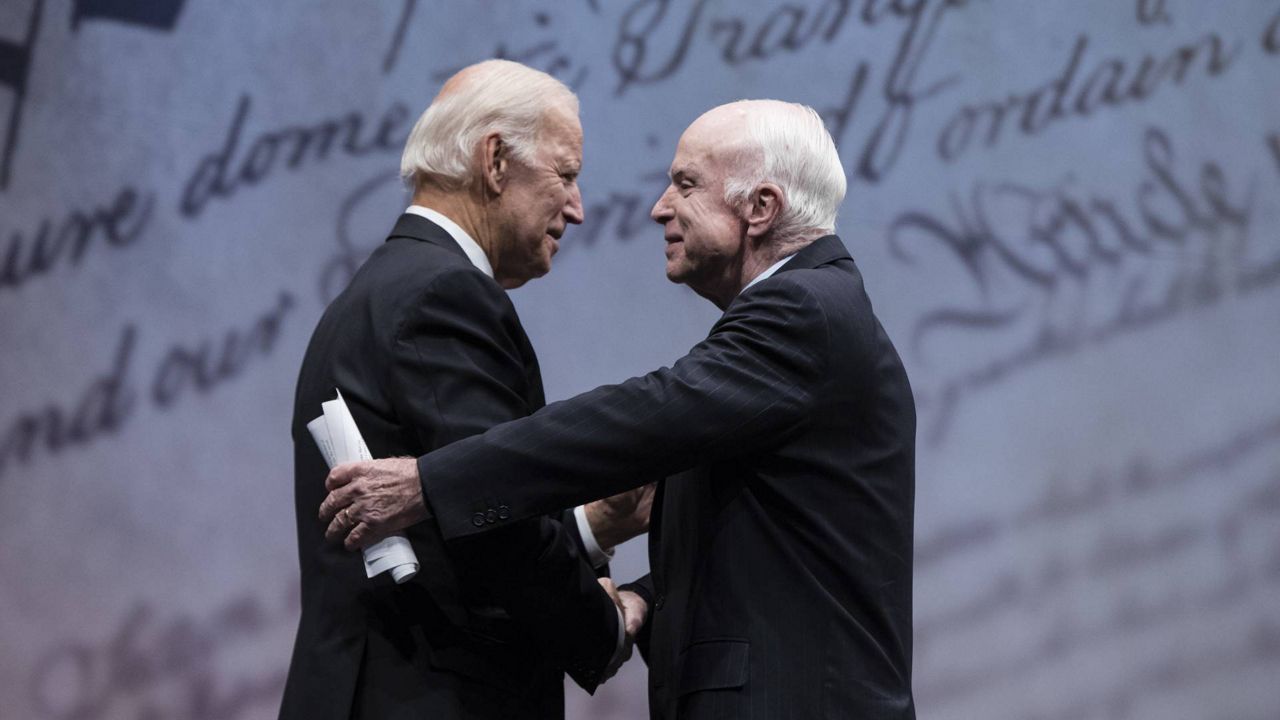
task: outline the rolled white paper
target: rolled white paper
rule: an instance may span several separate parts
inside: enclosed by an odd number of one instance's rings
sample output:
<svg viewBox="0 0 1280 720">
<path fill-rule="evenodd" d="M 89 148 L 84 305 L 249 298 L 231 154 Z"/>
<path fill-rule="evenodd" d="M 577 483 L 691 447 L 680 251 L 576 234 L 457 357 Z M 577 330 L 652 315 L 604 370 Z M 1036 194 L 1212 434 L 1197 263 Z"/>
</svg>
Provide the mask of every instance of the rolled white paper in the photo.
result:
<svg viewBox="0 0 1280 720">
<path fill-rule="evenodd" d="M 323 415 L 308 423 L 307 427 L 315 440 L 327 465 L 331 468 L 338 464 L 373 459 L 339 390 L 337 399 L 322 403 Z M 393 535 L 364 549 L 363 554 L 366 575 L 370 578 L 389 570 L 397 584 L 406 582 L 414 577 L 419 569 L 420 565 L 409 541 L 403 535 Z"/>
</svg>

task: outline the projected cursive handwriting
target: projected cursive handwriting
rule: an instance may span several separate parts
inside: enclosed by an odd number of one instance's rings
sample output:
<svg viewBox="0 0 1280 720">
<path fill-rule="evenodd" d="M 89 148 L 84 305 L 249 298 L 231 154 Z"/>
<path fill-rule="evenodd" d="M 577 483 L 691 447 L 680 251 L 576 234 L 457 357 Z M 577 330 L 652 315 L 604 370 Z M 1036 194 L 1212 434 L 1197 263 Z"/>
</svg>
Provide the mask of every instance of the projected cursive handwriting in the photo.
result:
<svg viewBox="0 0 1280 720">
<path fill-rule="evenodd" d="M 282 168 L 291 171 L 329 159 L 331 153 L 358 157 L 374 152 L 400 152 L 412 118 L 405 103 L 393 102 L 379 115 L 356 110 L 307 124 L 289 125 L 256 134 L 241 153 L 241 138 L 252 104 L 250 96 L 242 94 L 221 147 L 203 157 L 185 184 L 179 208 L 182 215 L 189 218 L 198 217 L 213 198 L 228 200 L 244 187 L 255 185 Z"/>
<path fill-rule="evenodd" d="M 78 640 L 57 646 L 35 662 L 30 688 L 32 705 L 39 717 L 51 720 L 91 720 L 104 717 L 185 718 L 192 720 L 227 720 L 244 716 L 248 709 L 278 704 L 285 680 L 284 668 L 240 674 L 226 672 L 226 656 L 249 647 L 263 634 L 289 627 L 297 620 L 292 601 L 280 602 L 254 594 L 232 598 L 205 617 L 180 616 L 168 618 L 148 602 L 139 602 L 128 612 L 110 637 L 101 642 Z"/>
<path fill-rule="evenodd" d="M 43 455 L 52 456 L 76 447 L 82 447 L 102 437 L 119 433 L 136 415 L 140 399 L 133 359 L 138 333 L 136 324 L 127 324 L 121 332 L 107 371 L 91 380 L 79 398 L 65 405 L 51 402 L 38 409 L 18 411 L 16 417 L 0 425 L 0 481 L 13 466 L 29 466 Z M 207 394 L 244 373 L 252 361 L 271 355 L 296 302 L 290 294 L 282 292 L 273 306 L 258 316 L 247 329 L 230 329 L 212 338 L 174 342 L 162 354 L 160 364 L 150 374 L 148 398 L 155 409 L 166 409 L 192 393 Z"/>
<path fill-rule="evenodd" d="M 1172 18 L 1169 13 L 1166 4 L 1166 0 L 1136 0 L 1136 13 L 1138 22 L 1143 25 L 1168 24 L 1172 22 Z"/>
<path fill-rule="evenodd" d="M 1167 87 L 1181 85 L 1198 73 L 1209 79 L 1219 77 L 1232 68 L 1241 51 L 1240 43 L 1230 45 L 1216 33 L 1208 33 L 1195 41 L 1178 46 L 1163 56 L 1145 55 L 1137 61 L 1116 56 L 1093 62 L 1087 72 L 1082 72 L 1090 42 L 1088 35 L 1078 35 L 1062 70 L 1049 80 L 1031 90 L 1005 94 L 998 100 L 962 104 L 944 123 L 936 141 L 936 156 L 947 162 L 953 162 L 975 148 L 986 150 L 996 147 L 1010 132 L 1035 137 L 1054 124 L 1090 117 L 1096 113 L 1146 101 Z"/>
<path fill-rule="evenodd" d="M 0 230 L 0 291 L 18 288 L 33 278 L 51 273 L 60 265 L 78 267 L 89 249 L 95 243 L 105 248 L 121 249 L 131 246 L 139 240 L 150 222 L 155 194 L 142 192 L 131 186 L 125 186 L 117 192 L 112 200 L 89 209 L 72 208 L 59 218 L 42 218 L 34 230 Z"/>
<path fill-rule="evenodd" d="M 1280 449 L 1280 415 L 1242 426 L 1178 457 L 1138 455 L 1117 468 L 1100 467 L 1074 478 L 1057 478 L 1028 504 L 1010 513 L 975 518 L 925 539 L 928 562 L 916 564 L 926 585 L 938 578 L 972 573 L 979 562 L 984 576 L 969 592 L 932 600 L 916 615 L 915 642 L 919 699 L 941 710 L 1001 689 L 1056 662 L 1069 662 L 1155 630 L 1167 635 L 1211 617 L 1247 617 L 1256 609 L 1268 607 L 1280 580 L 1280 471 L 1267 461 Z M 1252 628 L 1232 625 L 1233 629 L 1179 647 L 1187 678 L 1147 678 L 1151 688 L 1184 686 L 1218 672 L 1211 658 L 1219 642 L 1228 647 L 1251 646 L 1259 639 Z M 984 660 L 957 665 L 948 656 L 975 635 L 996 636 L 1018 627 L 1004 651 L 982 653 Z M 1145 663 L 1138 663 L 1110 683 L 1090 684 L 1081 699 L 1097 703 L 1145 676 Z M 1211 505 L 1178 503 L 1174 512 L 1168 502 L 1199 490 L 1211 490 Z M 1260 655 L 1240 654 L 1240 665 L 1280 661 L 1272 649 Z M 1034 553 L 1001 554 L 997 548 L 1031 548 L 1047 540 L 1052 544 Z M 1207 562 L 1210 569 L 1194 573 L 1167 571 Z M 1063 497 L 1075 497 L 1066 513 L 1056 505 Z M 1071 714 L 1064 710 L 1060 717 L 1089 717 L 1089 713 Z"/>
<path fill-rule="evenodd" d="M 928 363 L 930 342 L 959 332 L 987 337 L 995 357 L 947 378 L 931 406 L 930 441 L 936 443 L 944 436 L 956 405 L 964 394 L 998 383 L 1020 370 L 1152 324 L 1168 321 L 1192 308 L 1215 304 L 1228 294 L 1244 295 L 1280 284 L 1280 253 L 1249 231 L 1254 209 L 1254 183 L 1232 183 L 1220 162 L 1205 159 L 1194 173 L 1179 165 L 1172 140 L 1162 128 L 1150 127 L 1142 134 L 1142 156 L 1147 173 L 1126 198 L 1090 191 L 1069 176 L 1054 185 L 1036 186 L 1011 182 L 976 182 L 965 196 L 952 196 L 952 220 L 924 211 L 902 212 L 889 227 L 892 255 L 905 266 L 930 261 L 935 267 L 948 261 L 969 280 L 964 298 L 956 298 L 922 314 L 913 326 L 909 345 L 914 356 Z"/>
<path fill-rule="evenodd" d="M 819 44 L 828 45 L 836 41 L 852 21 L 871 30 L 889 22 L 897 23 L 899 35 L 892 57 L 879 73 L 870 59 L 854 60 L 842 102 L 822 112 L 837 143 L 855 158 L 852 174 L 868 182 L 879 182 L 892 170 L 907 142 L 913 118 L 925 101 L 935 98 L 958 79 L 954 74 L 923 81 L 919 74 L 947 12 L 967 6 L 966 0 L 867 0 L 857 3 L 786 4 L 760 17 L 752 13 L 730 14 L 724 10 L 708 18 L 705 0 L 694 2 L 680 17 L 670 12 L 674 6 L 666 0 L 638 0 L 624 11 L 611 57 L 618 77 L 617 95 L 623 95 L 627 90 L 668 80 L 684 67 L 695 40 L 708 40 L 719 52 L 720 61 L 732 67 L 797 53 Z M 854 126 L 855 109 L 865 103 L 863 95 L 875 80 L 883 106 L 876 119 L 857 140 L 846 140 Z M 664 55 L 658 55 L 661 38 L 678 36 L 676 46 Z"/>
</svg>

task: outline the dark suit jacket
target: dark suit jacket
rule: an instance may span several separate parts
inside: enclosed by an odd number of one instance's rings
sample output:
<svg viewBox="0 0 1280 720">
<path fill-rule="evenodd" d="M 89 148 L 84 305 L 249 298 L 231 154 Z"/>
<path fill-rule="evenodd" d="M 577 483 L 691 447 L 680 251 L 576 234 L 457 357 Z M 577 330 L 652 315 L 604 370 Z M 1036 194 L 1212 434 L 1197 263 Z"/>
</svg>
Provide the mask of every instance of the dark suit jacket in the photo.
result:
<svg viewBox="0 0 1280 720">
<path fill-rule="evenodd" d="M 914 718 L 910 683 L 915 414 L 912 394 L 900 358 L 874 315 L 858 270 L 839 239 L 829 235 L 807 246 L 775 274 L 737 297 L 707 337 L 671 367 L 578 396 L 419 458 L 424 490 L 445 538 L 463 538 L 493 527 L 483 519 L 490 508 L 501 506 L 512 521 L 556 507 L 619 492 L 657 476 L 685 471 L 661 484 L 650 536 L 652 576 L 644 582 L 652 601 L 648 626 L 651 712 L 654 718 Z"/>
<path fill-rule="evenodd" d="M 422 567 L 416 579 L 399 587 L 386 575 L 367 580 L 359 554 L 325 542 L 317 514 L 325 492 L 326 465 L 305 426 L 339 387 L 374 457 L 417 455 L 533 411 L 545 404 L 537 360 L 507 294 L 472 264 L 443 228 L 407 213 L 322 316 L 307 349 L 298 382 L 292 430 L 295 449 L 295 495 L 302 596 L 302 612 L 280 717 L 301 720 L 332 718 L 563 718 L 563 671 L 592 692 L 616 645 L 617 613 L 584 558 L 572 513 L 532 514 L 485 537 L 453 544 L 446 551 L 430 523 L 408 529 Z"/>
</svg>

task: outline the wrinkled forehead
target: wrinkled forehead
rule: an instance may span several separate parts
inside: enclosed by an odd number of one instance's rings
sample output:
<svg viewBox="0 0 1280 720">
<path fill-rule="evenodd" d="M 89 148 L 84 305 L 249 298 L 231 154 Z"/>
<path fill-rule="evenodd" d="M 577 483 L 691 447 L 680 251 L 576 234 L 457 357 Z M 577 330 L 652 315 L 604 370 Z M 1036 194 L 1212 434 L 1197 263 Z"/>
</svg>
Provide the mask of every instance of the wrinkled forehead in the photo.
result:
<svg viewBox="0 0 1280 720">
<path fill-rule="evenodd" d="M 583 145 L 583 132 L 578 116 L 568 108 L 554 107 L 543 114 L 537 137 L 537 144 L 540 152 L 548 152 L 561 157 L 569 156 L 580 161 Z"/>
<path fill-rule="evenodd" d="M 555 105 L 548 108 L 543 114 L 541 120 L 541 128 L 544 133 L 553 132 L 559 133 L 576 140 L 581 141 L 583 133 L 579 117 L 573 109 L 565 105 Z"/>
<path fill-rule="evenodd" d="M 681 137 L 672 166 L 672 172 L 692 169 L 720 175 L 730 172 L 742 161 L 750 149 L 744 117 L 736 113 L 717 113 L 713 111 L 702 116 L 689 127 Z"/>
</svg>

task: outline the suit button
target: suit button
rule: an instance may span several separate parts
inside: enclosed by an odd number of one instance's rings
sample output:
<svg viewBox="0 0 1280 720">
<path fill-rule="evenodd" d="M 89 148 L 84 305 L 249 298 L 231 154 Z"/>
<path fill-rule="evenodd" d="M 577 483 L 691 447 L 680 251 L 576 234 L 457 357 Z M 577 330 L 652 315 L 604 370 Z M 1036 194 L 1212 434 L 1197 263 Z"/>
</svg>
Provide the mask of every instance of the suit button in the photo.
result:
<svg viewBox="0 0 1280 720">
<path fill-rule="evenodd" d="M 473 515 L 472 524 L 477 527 L 482 527 L 485 523 L 485 515 L 478 512 Z"/>
<path fill-rule="evenodd" d="M 509 507 L 505 505 L 501 505 L 498 509 L 498 515 L 499 519 L 505 520 L 510 517 L 510 512 Z"/>
<path fill-rule="evenodd" d="M 490 524 L 496 522 L 498 516 L 497 511 L 491 508 L 486 512 L 484 517 L 486 522 Z"/>
<path fill-rule="evenodd" d="M 655 610 L 661 610 L 665 603 L 665 594 L 659 594 L 655 600 Z"/>
</svg>

